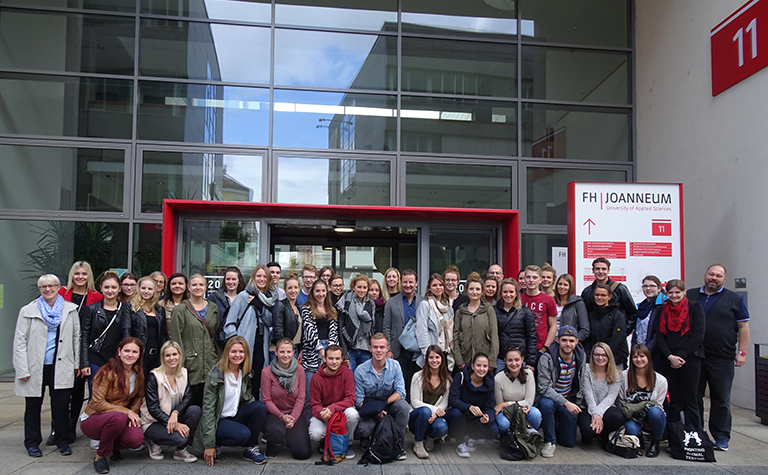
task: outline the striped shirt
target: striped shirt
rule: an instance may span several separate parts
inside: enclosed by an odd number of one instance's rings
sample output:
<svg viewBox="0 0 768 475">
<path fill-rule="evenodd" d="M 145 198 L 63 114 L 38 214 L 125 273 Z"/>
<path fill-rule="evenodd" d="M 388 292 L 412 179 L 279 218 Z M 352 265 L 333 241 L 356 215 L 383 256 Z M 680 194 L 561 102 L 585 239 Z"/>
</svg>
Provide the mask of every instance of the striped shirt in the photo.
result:
<svg viewBox="0 0 768 475">
<path fill-rule="evenodd" d="M 565 361 L 558 355 L 558 359 L 560 367 L 560 373 L 558 378 L 554 385 L 555 391 L 559 394 L 566 396 L 570 394 L 572 387 L 572 383 L 575 375 L 576 367 L 576 360 L 574 357 L 570 364 L 563 362 Z"/>
</svg>

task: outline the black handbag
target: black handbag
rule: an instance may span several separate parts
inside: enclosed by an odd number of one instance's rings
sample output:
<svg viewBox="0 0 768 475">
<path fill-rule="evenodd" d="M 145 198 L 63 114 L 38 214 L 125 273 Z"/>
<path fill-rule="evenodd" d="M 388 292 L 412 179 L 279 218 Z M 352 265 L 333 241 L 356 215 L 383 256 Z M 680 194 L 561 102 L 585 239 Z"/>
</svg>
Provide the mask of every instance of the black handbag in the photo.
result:
<svg viewBox="0 0 768 475">
<path fill-rule="evenodd" d="M 680 422 L 670 422 L 667 427 L 668 439 L 671 456 L 676 459 L 703 462 L 716 462 L 713 444 L 707 433 L 691 425 Z"/>
</svg>

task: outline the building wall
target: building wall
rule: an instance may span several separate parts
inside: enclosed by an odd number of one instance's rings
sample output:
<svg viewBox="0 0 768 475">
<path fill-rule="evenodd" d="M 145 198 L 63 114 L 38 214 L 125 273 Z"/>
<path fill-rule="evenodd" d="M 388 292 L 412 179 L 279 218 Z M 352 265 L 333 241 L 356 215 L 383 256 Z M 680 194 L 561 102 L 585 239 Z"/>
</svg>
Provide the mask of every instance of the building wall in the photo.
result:
<svg viewBox="0 0 768 475">
<path fill-rule="evenodd" d="M 765 122 L 765 106 L 768 102 L 768 69 L 764 69 L 715 97 L 711 95 L 710 30 L 744 4 L 744 0 L 692 0 L 671 2 L 664 0 L 635 1 L 637 181 L 684 183 L 686 283 L 690 287 L 702 285 L 704 272 L 710 263 L 722 263 L 728 270 L 726 288 L 734 289 L 734 278 L 747 277 L 750 315 L 751 342 L 766 342 L 768 329 L 761 310 L 768 302 L 768 297 L 761 289 L 761 275 L 768 262 L 764 247 L 764 237 L 768 231 L 764 209 L 768 196 L 765 178 L 768 171 L 768 139 Z M 754 408 L 754 353 L 750 344 L 746 366 L 737 370 L 731 401 L 738 406 Z"/>
</svg>

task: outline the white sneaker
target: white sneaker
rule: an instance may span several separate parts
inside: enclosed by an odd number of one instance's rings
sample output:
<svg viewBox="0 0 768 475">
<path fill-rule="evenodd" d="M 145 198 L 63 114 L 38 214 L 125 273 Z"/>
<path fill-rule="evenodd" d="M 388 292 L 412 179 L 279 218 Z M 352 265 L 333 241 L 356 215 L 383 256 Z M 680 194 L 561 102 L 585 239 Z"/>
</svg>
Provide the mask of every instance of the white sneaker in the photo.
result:
<svg viewBox="0 0 768 475">
<path fill-rule="evenodd" d="M 198 458 L 190 453 L 188 451 L 185 447 L 184 449 L 174 451 L 173 459 L 177 461 L 182 461 L 188 463 L 192 463 L 197 462 Z"/>
<path fill-rule="evenodd" d="M 541 451 L 541 456 L 545 458 L 549 458 L 553 457 L 555 450 L 555 444 L 548 442 L 547 442 L 542 446 Z"/>
<path fill-rule="evenodd" d="M 456 451 L 457 455 L 462 458 L 469 458 L 470 456 L 470 448 L 468 448 L 466 444 L 462 443 L 457 446 Z"/>
<path fill-rule="evenodd" d="M 151 441 L 148 441 L 148 447 L 149 457 L 153 460 L 157 461 L 165 459 L 162 452 L 162 448 L 158 445 Z"/>
<path fill-rule="evenodd" d="M 485 445 L 486 441 L 485 439 L 475 439 L 469 438 L 466 444 L 470 452 L 476 450 L 477 446 L 480 446 Z"/>
<path fill-rule="evenodd" d="M 99 448 L 99 443 L 100 441 L 95 439 L 91 439 L 90 442 L 90 448 L 94 450 L 98 450 Z"/>
</svg>

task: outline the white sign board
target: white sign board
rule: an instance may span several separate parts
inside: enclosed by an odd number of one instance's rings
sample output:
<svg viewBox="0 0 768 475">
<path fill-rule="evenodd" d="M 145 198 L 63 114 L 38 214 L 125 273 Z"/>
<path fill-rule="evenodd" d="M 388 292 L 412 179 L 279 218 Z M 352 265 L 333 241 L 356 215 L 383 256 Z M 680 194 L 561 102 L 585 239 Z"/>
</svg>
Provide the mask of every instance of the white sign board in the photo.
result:
<svg viewBox="0 0 768 475">
<path fill-rule="evenodd" d="M 626 284 L 635 300 L 639 301 L 644 297 L 641 290 L 641 279 L 648 274 L 656 275 L 663 282 L 673 278 L 684 278 L 684 262 L 682 208 L 682 184 L 604 183 L 571 182 L 568 186 L 568 270 L 574 277 L 578 291 L 591 284 L 594 279 L 591 268 L 592 261 L 598 257 L 605 257 L 611 262 L 610 279 Z"/>
</svg>

